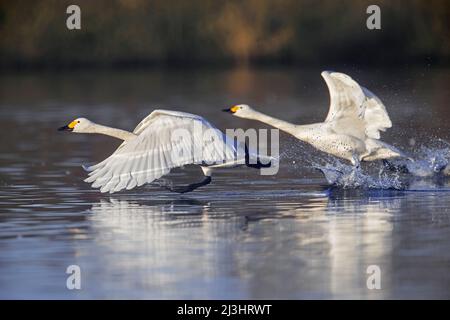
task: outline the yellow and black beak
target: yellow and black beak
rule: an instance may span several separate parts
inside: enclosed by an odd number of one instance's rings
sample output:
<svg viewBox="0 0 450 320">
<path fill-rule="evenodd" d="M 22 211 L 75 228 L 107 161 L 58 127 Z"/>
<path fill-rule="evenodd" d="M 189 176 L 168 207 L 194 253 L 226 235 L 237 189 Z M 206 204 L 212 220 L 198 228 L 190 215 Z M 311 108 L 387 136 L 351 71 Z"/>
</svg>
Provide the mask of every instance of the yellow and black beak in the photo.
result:
<svg viewBox="0 0 450 320">
<path fill-rule="evenodd" d="M 75 126 L 77 122 L 75 121 L 73 121 L 67 125 L 63 126 L 59 128 L 58 127 L 58 131 L 73 131 L 73 129 Z"/>
<path fill-rule="evenodd" d="M 58 131 L 71 131 L 74 129 L 69 128 L 69 126 L 67 125 L 61 127 L 60 128 L 59 126 Z"/>
<path fill-rule="evenodd" d="M 239 107 L 237 106 L 232 106 L 234 107 L 224 109 L 222 110 L 223 112 L 232 113 L 232 114 L 236 112 L 237 111 Z"/>
</svg>

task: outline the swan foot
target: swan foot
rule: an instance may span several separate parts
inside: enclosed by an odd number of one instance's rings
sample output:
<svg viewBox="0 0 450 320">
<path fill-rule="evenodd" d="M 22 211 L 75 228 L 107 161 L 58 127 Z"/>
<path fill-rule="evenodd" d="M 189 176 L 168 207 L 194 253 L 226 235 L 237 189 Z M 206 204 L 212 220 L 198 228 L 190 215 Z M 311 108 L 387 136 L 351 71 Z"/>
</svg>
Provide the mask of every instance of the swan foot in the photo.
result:
<svg viewBox="0 0 450 320">
<path fill-rule="evenodd" d="M 206 185 L 210 184 L 212 180 L 210 176 L 205 176 L 204 180 L 201 181 L 201 182 L 190 184 L 186 186 L 178 186 L 166 185 L 162 185 L 164 188 L 172 192 L 181 193 L 181 194 L 193 191 L 198 188 Z"/>
</svg>

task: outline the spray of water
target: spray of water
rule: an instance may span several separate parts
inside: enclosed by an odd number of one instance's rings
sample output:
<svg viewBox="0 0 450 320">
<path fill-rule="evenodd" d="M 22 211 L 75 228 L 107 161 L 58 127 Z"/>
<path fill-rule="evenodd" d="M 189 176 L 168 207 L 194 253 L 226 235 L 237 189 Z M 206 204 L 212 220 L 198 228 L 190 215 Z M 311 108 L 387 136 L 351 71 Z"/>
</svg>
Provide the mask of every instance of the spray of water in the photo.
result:
<svg viewBox="0 0 450 320">
<path fill-rule="evenodd" d="M 432 146 L 434 147 L 420 146 L 419 148 L 415 153 L 414 157 L 415 161 L 411 161 L 404 163 L 411 174 L 418 177 L 432 177 L 436 175 L 444 175 L 450 176 L 450 168 L 449 164 L 450 156 L 450 145 L 446 141 L 439 139 L 441 143 L 446 145 L 446 147 Z"/>
<path fill-rule="evenodd" d="M 339 160 L 333 157 L 316 152 L 312 153 L 305 152 L 303 147 L 293 149 L 282 156 L 291 156 L 297 153 L 297 159 L 301 155 L 301 160 L 298 164 L 319 170 L 323 173 L 325 178 L 330 185 L 347 189 L 388 189 L 403 190 L 408 189 L 412 182 L 417 182 L 417 180 L 425 180 L 429 183 L 434 183 L 436 177 L 443 178 L 450 177 L 450 143 L 440 139 L 436 139 L 427 146 L 420 146 L 410 153 L 412 160 L 408 159 L 399 159 L 386 162 L 379 161 L 367 163 L 363 163 L 360 167 L 356 168 L 345 160 Z"/>
</svg>

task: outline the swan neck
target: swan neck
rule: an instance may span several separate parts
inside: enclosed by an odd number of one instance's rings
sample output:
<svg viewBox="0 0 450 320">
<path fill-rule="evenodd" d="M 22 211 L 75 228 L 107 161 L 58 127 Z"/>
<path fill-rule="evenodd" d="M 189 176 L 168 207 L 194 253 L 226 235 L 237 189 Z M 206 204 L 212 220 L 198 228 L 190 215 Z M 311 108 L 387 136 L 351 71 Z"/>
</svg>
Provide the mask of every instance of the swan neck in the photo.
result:
<svg viewBox="0 0 450 320">
<path fill-rule="evenodd" d="M 94 133 L 106 135 L 120 139 L 125 141 L 136 136 L 132 133 L 125 130 L 110 127 L 102 125 L 96 124 L 95 123 L 93 127 L 91 133 Z"/>
<path fill-rule="evenodd" d="M 250 117 L 248 118 L 262 122 L 277 128 L 288 133 L 295 135 L 295 133 L 297 129 L 297 125 L 288 122 L 280 119 L 275 118 L 257 111 L 253 111 Z"/>
</svg>

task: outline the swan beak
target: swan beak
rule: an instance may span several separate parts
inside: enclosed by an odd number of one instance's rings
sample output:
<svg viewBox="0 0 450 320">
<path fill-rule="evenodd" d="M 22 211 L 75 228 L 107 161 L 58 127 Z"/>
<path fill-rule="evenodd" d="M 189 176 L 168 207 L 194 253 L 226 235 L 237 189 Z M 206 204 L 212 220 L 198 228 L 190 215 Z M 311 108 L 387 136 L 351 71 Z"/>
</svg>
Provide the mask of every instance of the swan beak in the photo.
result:
<svg viewBox="0 0 450 320">
<path fill-rule="evenodd" d="M 236 106 L 232 106 L 234 107 L 224 109 L 222 110 L 223 112 L 232 113 L 232 114 L 236 112 L 238 109 L 238 107 Z"/>
<path fill-rule="evenodd" d="M 58 131 L 73 131 L 74 128 L 77 123 L 77 121 L 75 120 L 73 121 L 67 125 L 59 128 L 58 127 Z"/>
<path fill-rule="evenodd" d="M 59 131 L 72 131 L 73 129 L 74 128 L 70 128 L 68 127 L 70 126 L 67 125 L 63 126 L 57 129 Z"/>
</svg>

